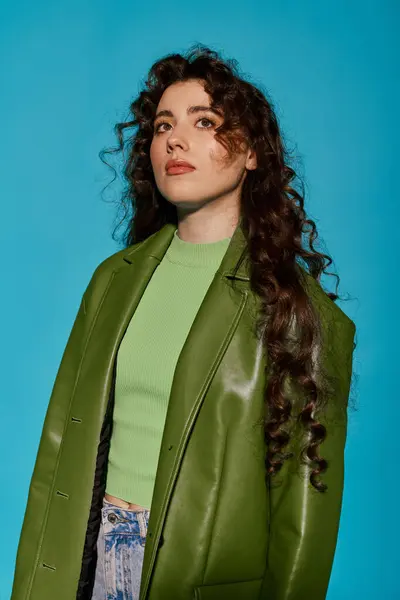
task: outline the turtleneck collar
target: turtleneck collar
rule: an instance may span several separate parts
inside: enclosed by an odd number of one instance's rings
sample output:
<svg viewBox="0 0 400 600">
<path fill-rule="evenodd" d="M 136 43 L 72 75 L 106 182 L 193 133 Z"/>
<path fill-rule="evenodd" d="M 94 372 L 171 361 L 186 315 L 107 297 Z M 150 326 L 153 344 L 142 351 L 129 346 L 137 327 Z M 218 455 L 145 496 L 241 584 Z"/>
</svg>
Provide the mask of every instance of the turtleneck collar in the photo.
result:
<svg viewBox="0 0 400 600">
<path fill-rule="evenodd" d="M 200 243 L 187 242 L 181 239 L 178 235 L 178 230 L 176 229 L 170 244 L 166 252 L 165 257 L 168 261 L 191 267 L 209 267 L 218 268 L 231 240 L 231 236 L 214 242 Z"/>
</svg>

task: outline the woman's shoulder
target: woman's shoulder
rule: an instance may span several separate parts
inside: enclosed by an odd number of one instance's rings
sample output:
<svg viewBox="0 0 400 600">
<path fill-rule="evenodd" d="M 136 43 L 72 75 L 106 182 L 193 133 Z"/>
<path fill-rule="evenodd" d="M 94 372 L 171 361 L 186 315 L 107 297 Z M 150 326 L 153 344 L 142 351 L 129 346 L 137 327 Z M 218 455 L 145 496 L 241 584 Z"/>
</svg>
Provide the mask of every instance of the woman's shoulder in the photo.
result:
<svg viewBox="0 0 400 600">
<path fill-rule="evenodd" d="M 145 247 L 147 244 L 151 244 L 152 238 L 157 235 L 157 231 L 147 237 L 143 240 L 128 246 L 108 256 L 98 264 L 93 273 L 90 281 L 88 287 L 101 286 L 104 280 L 108 280 L 113 271 L 115 271 L 131 262 L 130 257 L 143 246 Z"/>
<path fill-rule="evenodd" d="M 128 254 L 130 255 L 145 242 L 142 241 L 119 250 L 103 259 L 96 267 L 93 271 L 84 293 L 84 297 L 86 304 L 89 302 L 93 303 L 99 300 L 102 296 L 111 279 L 112 274 L 128 264 L 124 259 Z"/>
<path fill-rule="evenodd" d="M 350 335 L 354 335 L 356 328 L 355 324 L 353 321 L 335 301 L 330 298 L 320 282 L 318 281 L 304 269 L 301 269 L 302 275 L 302 281 L 307 292 L 310 298 L 314 308 L 318 313 L 322 321 L 327 325 L 335 325 L 343 328 L 349 331 Z"/>
</svg>

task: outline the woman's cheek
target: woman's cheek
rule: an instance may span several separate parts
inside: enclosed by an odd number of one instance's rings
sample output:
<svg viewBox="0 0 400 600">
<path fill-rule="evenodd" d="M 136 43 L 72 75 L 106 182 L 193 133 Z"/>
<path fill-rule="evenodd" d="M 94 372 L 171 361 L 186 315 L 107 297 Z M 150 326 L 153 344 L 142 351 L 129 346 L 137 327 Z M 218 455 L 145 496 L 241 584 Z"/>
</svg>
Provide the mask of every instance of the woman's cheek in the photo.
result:
<svg viewBox="0 0 400 600">
<path fill-rule="evenodd" d="M 150 147 L 150 158 L 152 165 L 154 173 L 155 172 L 157 171 L 160 165 L 160 152 L 158 151 L 156 146 L 154 142 L 153 141 Z"/>
</svg>

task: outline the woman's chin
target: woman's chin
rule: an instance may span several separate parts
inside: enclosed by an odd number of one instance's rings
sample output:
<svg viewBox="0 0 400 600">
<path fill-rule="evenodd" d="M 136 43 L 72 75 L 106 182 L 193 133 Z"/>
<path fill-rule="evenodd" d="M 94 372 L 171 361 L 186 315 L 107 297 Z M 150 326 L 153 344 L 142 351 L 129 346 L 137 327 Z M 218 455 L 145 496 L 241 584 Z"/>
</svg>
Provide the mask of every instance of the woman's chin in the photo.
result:
<svg viewBox="0 0 400 600">
<path fill-rule="evenodd" d="M 171 194 L 165 195 L 165 198 L 179 210 L 196 210 L 202 207 L 206 202 L 205 198 L 200 198 L 197 196 L 186 195 L 182 193 L 176 194 Z"/>
</svg>

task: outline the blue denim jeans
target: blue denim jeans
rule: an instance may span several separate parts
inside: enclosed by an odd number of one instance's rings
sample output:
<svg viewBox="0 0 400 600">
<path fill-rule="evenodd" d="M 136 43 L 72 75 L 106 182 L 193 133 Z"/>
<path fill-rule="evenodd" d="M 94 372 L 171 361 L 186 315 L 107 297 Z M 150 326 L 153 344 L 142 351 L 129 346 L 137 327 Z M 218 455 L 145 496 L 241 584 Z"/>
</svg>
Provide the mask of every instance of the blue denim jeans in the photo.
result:
<svg viewBox="0 0 400 600">
<path fill-rule="evenodd" d="M 103 503 L 100 528 L 97 543 L 98 556 L 92 600 L 138 600 L 139 594 L 145 544 L 150 510 L 136 511 L 123 509 L 103 499 Z"/>
</svg>

